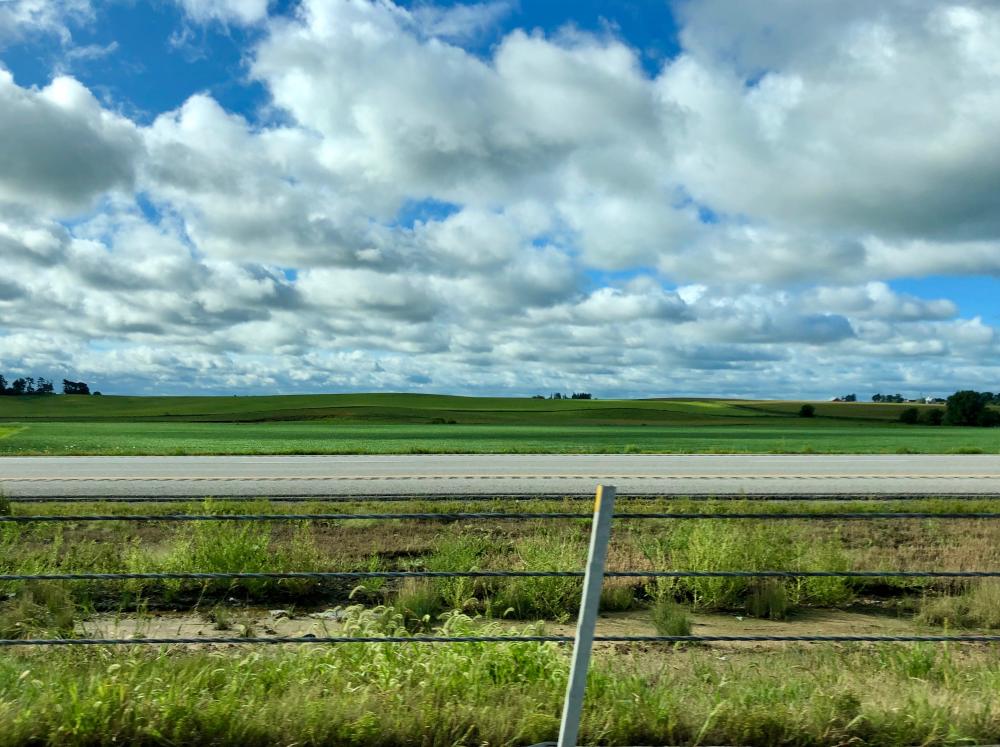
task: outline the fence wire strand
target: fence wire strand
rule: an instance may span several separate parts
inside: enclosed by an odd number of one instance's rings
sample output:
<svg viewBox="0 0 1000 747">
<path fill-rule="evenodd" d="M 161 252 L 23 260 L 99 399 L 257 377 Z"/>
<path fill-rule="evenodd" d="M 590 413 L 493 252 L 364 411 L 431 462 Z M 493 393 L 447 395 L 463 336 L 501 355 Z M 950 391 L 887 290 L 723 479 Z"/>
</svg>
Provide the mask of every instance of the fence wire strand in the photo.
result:
<svg viewBox="0 0 1000 747">
<path fill-rule="evenodd" d="M 593 502 L 593 493 L 465 494 L 461 493 L 429 495 L 389 493 L 350 495 L 295 494 L 263 496 L 229 496 L 209 497 L 212 501 L 230 503 L 372 503 L 417 502 L 443 503 L 454 502 L 521 502 L 539 500 Z M 934 500 L 991 501 L 1000 499 L 1000 493 L 866 494 L 816 493 L 758 495 L 741 493 L 694 495 L 674 493 L 648 494 L 618 494 L 618 500 L 686 502 L 877 502 Z M 74 495 L 8 496 L 7 503 L 36 504 L 88 503 L 160 504 L 194 502 L 203 503 L 207 496 L 200 494 L 174 496 L 152 495 L 94 497 Z"/>
<path fill-rule="evenodd" d="M 591 513 L 557 512 L 469 512 L 441 513 L 299 513 L 277 514 L 172 514 L 150 515 L 146 514 L 24 515 L 0 515 L 0 523 L 101 522 L 115 521 L 130 522 L 241 521 L 321 521 L 388 520 L 458 521 L 467 520 L 591 520 Z M 735 512 L 652 513 L 635 512 L 616 514 L 613 518 L 617 520 L 702 520 L 706 519 L 737 520 L 832 520 L 979 519 L 1000 520 L 1000 512 L 783 512 L 779 513 Z"/>
<path fill-rule="evenodd" d="M 335 579 L 402 578 L 584 578 L 584 571 L 523 571 L 474 570 L 470 571 L 312 571 L 290 572 L 156 572 L 100 573 L 14 574 L 0 574 L 0 582 L 29 581 L 33 582 L 58 581 L 169 580 L 269 580 L 296 579 L 325 580 Z M 1000 578 L 1000 571 L 764 571 L 606 571 L 604 577 L 611 578 L 825 578 Z"/>
<path fill-rule="evenodd" d="M 440 636 L 418 637 L 401 636 L 367 637 L 333 636 L 269 637 L 245 637 L 105 638 L 25 639 L 0 639 L 0 647 L 29 646 L 96 646 L 150 645 L 293 644 L 322 644 L 373 643 L 396 644 L 404 643 L 425 644 L 499 643 L 545 642 L 558 643 L 572 643 L 576 639 L 572 636 L 538 635 L 534 636 Z M 1000 643 L 1000 635 L 818 635 L 676 636 L 627 636 L 595 635 L 593 641 L 605 643 L 646 643 L 777 642 L 800 643 L 833 642 L 837 643 L 930 642 L 978 643 Z"/>
</svg>

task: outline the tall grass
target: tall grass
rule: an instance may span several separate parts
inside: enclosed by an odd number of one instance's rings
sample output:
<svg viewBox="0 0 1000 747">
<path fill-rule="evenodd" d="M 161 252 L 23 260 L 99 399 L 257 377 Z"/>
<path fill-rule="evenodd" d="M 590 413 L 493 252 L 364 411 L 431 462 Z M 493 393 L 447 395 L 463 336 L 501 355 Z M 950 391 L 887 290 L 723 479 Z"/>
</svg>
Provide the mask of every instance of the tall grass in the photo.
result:
<svg viewBox="0 0 1000 747">
<path fill-rule="evenodd" d="M 546 619 L 564 621 L 578 611 L 582 587 L 582 579 L 571 577 L 498 578 L 492 586 L 492 594 L 488 602 L 490 611 L 495 615 L 510 616 L 516 619 Z M 511 569 L 516 570 L 573 570 L 582 568 L 585 560 L 586 548 L 582 541 L 575 537 L 544 535 L 527 537 L 515 543 Z"/>
<path fill-rule="evenodd" d="M 138 546 L 132 548 L 124 559 L 128 572 L 270 572 L 287 570 L 310 571 L 320 567 L 321 557 L 314 543 L 309 523 L 296 523 L 288 540 L 279 544 L 274 541 L 274 526 L 269 522 L 246 522 L 206 521 L 184 526 L 170 543 L 153 552 Z M 134 591 L 147 593 L 160 589 L 169 598 L 196 591 L 212 597 L 222 593 L 243 595 L 250 600 L 263 600 L 278 593 L 294 596 L 307 594 L 316 587 L 316 582 L 309 579 L 222 579 L 197 582 L 186 580 L 170 580 L 133 582 L 130 587 Z"/>
<path fill-rule="evenodd" d="M 485 535 L 464 532 L 459 534 L 446 536 L 435 545 L 434 552 L 425 559 L 426 568 L 430 571 L 472 571 L 481 569 L 481 562 L 492 544 Z M 434 579 L 434 586 L 444 605 L 451 610 L 464 610 L 476 604 L 477 584 L 475 579 L 464 577 Z"/>
<path fill-rule="evenodd" d="M 0 747 L 29 744 L 91 745 L 230 744 L 248 745 L 299 744 L 451 747 L 455 745 L 524 745 L 555 739 L 567 674 L 567 653 L 554 644 L 512 643 L 495 644 L 390 644 L 198 651 L 136 649 L 0 652 Z M 595 660 L 589 681 L 581 736 L 582 743 L 607 745 L 672 744 L 943 746 L 995 742 L 1000 736 L 1000 670 L 994 650 L 951 651 L 942 647 L 893 645 L 883 647 L 787 648 L 768 651 L 765 667 L 756 656 L 720 655 L 717 649 L 692 649 Z M 347 610 L 347 635 L 406 635 L 402 617 L 393 609 Z M 501 625 L 486 626 L 463 615 L 451 615 L 438 627 L 439 634 L 504 633 Z"/>
<path fill-rule="evenodd" d="M 1000 629 L 1000 579 L 985 579 L 969 586 L 959 594 L 943 596 L 925 596 L 917 614 L 917 620 L 926 624 L 950 626 L 964 628 Z"/>
<path fill-rule="evenodd" d="M 661 595 L 655 601 L 652 608 L 652 618 L 657 634 L 665 636 L 686 636 L 691 635 L 692 621 L 686 609 L 665 595 Z"/>
<path fill-rule="evenodd" d="M 36 582 L 24 585 L 10 598 L 0 603 L 0 638 L 13 639 L 36 638 L 62 638 L 71 637 L 74 633 L 77 611 L 77 606 L 65 585 L 52 583 L 40 583 Z"/>
<path fill-rule="evenodd" d="M 429 630 L 444 611 L 444 600 L 433 582 L 427 579 L 419 579 L 409 578 L 404 581 L 395 597 L 394 606 L 403 615 L 406 627 L 410 630 Z"/>
<path fill-rule="evenodd" d="M 658 534 L 640 535 L 638 545 L 650 563 L 660 570 L 747 571 L 780 570 L 845 570 L 848 566 L 848 559 L 835 540 L 803 542 L 786 524 L 709 520 L 680 523 Z M 663 596 L 689 600 L 695 609 L 718 610 L 746 609 L 749 603 L 754 613 L 769 617 L 783 617 L 787 610 L 801 605 L 836 606 L 848 603 L 854 595 L 846 579 L 833 577 L 789 579 L 765 583 L 751 578 L 731 577 L 694 577 L 690 578 L 656 578 L 646 586 L 654 600 Z"/>
</svg>

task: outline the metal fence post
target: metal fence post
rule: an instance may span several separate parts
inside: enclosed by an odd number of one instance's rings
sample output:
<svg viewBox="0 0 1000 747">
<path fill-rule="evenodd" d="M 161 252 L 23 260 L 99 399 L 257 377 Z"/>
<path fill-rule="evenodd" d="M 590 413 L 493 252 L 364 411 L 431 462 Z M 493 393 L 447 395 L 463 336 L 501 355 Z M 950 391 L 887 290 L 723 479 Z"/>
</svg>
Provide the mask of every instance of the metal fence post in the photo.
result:
<svg viewBox="0 0 1000 747">
<path fill-rule="evenodd" d="M 568 685 L 558 743 L 558 747 L 576 747 L 587 677 L 599 607 L 616 492 L 615 486 L 598 485 L 596 495 L 590 543 Z"/>
</svg>

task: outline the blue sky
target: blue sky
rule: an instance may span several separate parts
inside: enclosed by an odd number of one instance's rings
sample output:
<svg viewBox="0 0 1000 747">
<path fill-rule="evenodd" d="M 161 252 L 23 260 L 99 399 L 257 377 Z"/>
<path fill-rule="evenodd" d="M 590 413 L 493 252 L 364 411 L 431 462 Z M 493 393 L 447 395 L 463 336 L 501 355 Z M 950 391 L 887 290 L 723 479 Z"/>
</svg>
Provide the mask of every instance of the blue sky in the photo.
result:
<svg viewBox="0 0 1000 747">
<path fill-rule="evenodd" d="M 4 50 L 4 63 L 21 85 L 43 86 L 50 80 L 55 70 L 66 69 L 110 104 L 124 107 L 138 121 L 150 121 L 159 113 L 176 108 L 196 92 L 208 92 L 228 109 L 252 116 L 267 100 L 265 87 L 247 79 L 243 61 L 245 46 L 259 33 L 253 30 L 219 24 L 191 25 L 179 6 L 164 2 L 122 2 L 101 4 L 95 11 L 97 18 L 78 21 L 68 19 L 73 35 L 75 48 L 92 50 L 94 57 L 69 58 L 62 44 L 50 36 L 36 36 Z"/>
<path fill-rule="evenodd" d="M 412 389 L 464 393 L 526 394 L 563 388 L 616 395 L 825 396 L 851 391 L 945 392 L 962 387 L 1000 389 L 996 291 L 1000 264 L 1000 136 L 992 124 L 1000 114 L 1000 11 L 991 6 L 888 0 L 876 10 L 863 3 L 605 2 L 392 3 L 363 0 L 7 0 L 0 10 L 0 164 L 0 348 L 0 372 L 95 379 L 105 391 L 242 392 Z"/>
<path fill-rule="evenodd" d="M 1000 280 L 995 276 L 931 276 L 908 278 L 894 281 L 890 284 L 892 288 L 902 293 L 910 294 L 923 298 L 948 298 L 954 300 L 962 314 L 966 316 L 979 316 L 992 325 L 1000 325 Z"/>
</svg>

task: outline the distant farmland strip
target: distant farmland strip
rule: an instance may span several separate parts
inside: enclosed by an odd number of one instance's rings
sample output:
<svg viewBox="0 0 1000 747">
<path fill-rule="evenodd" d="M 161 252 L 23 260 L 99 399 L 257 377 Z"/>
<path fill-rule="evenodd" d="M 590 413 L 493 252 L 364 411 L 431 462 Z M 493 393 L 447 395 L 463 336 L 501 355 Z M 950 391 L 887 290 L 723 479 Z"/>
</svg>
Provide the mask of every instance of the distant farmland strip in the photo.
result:
<svg viewBox="0 0 1000 747">
<path fill-rule="evenodd" d="M 399 394 L 341 394 L 252 397 L 194 397 L 42 396 L 0 397 L 0 455 L 93 454 L 100 455 L 251 454 L 566 453 L 997 453 L 1000 449 L 1000 429 L 917 426 L 899 424 L 899 413 L 913 405 L 816 402 L 814 418 L 798 418 L 799 402 L 735 400 L 547 400 Z"/>
</svg>

